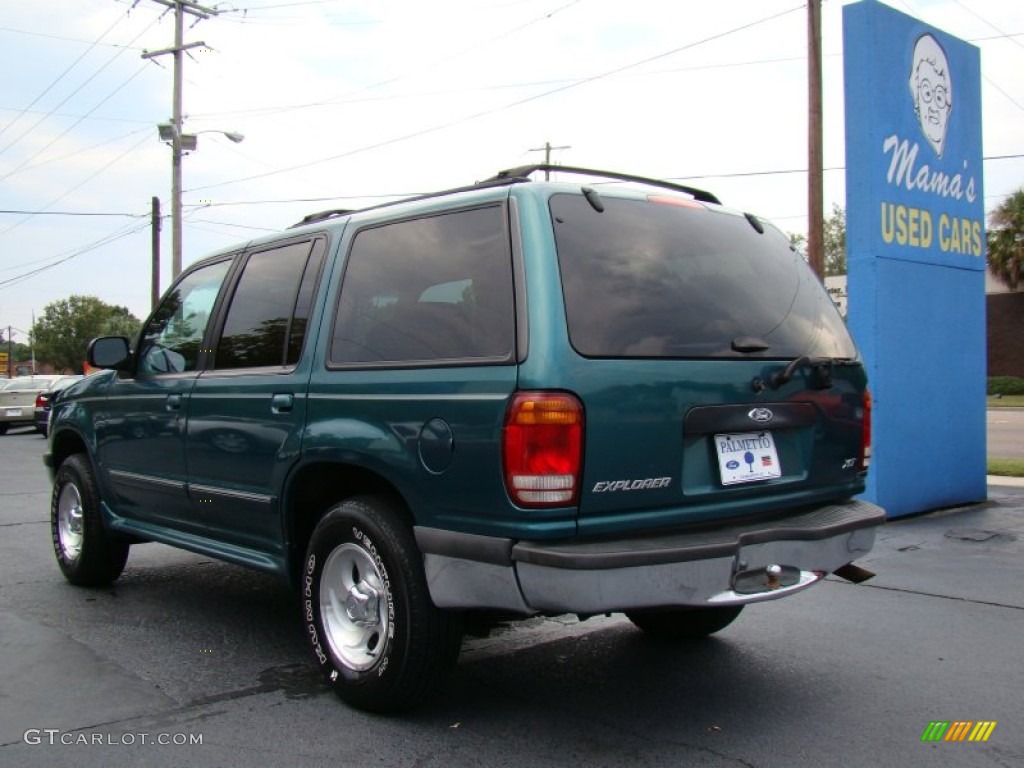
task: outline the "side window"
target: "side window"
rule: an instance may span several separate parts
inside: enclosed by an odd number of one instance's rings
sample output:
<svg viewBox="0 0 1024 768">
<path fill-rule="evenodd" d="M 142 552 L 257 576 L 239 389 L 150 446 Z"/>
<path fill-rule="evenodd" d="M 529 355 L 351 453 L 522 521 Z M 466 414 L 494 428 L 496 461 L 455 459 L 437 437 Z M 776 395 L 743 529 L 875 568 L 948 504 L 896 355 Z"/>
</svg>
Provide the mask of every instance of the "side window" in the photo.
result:
<svg viewBox="0 0 1024 768">
<path fill-rule="evenodd" d="M 196 371 L 200 349 L 217 296 L 231 264 L 230 258 L 197 269 L 187 274 L 163 300 L 147 323 L 139 347 L 139 373 L 143 376 Z"/>
<path fill-rule="evenodd" d="M 514 306 L 511 258 L 501 205 L 399 222 L 365 230 L 355 237 L 349 256 L 331 343 L 331 363 L 362 363 L 510 357 L 514 342 Z"/>
<path fill-rule="evenodd" d="M 281 366 L 297 363 L 305 334 L 316 280 L 323 254 L 323 242 L 305 241 L 252 253 L 247 260 L 231 301 L 219 343 L 215 346 L 215 365 L 216 369 Z"/>
</svg>

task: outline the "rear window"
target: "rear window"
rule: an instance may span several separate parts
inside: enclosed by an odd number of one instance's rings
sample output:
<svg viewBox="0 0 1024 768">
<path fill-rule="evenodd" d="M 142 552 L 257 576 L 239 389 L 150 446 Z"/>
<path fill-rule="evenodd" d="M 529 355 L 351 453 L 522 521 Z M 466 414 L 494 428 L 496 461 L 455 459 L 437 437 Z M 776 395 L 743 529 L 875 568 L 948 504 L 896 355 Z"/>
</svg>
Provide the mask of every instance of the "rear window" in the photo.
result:
<svg viewBox="0 0 1024 768">
<path fill-rule="evenodd" d="M 770 225 L 760 234 L 745 217 L 700 206 L 686 207 L 657 202 L 602 197 L 606 209 L 599 213 L 580 195 L 558 194 L 550 201 L 571 342 L 579 354 L 592 357 L 661 358 L 740 357 L 792 358 L 802 355 L 848 359 L 856 357 L 855 346 L 829 296 L 801 257 L 791 249 L 785 235 Z M 736 345 L 749 351 L 736 352 Z"/>
</svg>

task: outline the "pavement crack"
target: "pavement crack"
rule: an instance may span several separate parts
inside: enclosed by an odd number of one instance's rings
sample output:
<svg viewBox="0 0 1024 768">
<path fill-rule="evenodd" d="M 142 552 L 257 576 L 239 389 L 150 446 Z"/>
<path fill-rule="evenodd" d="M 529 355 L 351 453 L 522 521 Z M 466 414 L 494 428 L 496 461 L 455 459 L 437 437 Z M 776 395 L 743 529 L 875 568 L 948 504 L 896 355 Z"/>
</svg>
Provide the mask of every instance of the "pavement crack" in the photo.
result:
<svg viewBox="0 0 1024 768">
<path fill-rule="evenodd" d="M 906 588 L 867 584 L 850 584 L 837 580 L 829 579 L 828 581 L 850 587 L 854 587 L 917 595 L 973 604 L 1024 611 L 1024 606 L 981 600 L 970 598 L 941 594 Z"/>
</svg>

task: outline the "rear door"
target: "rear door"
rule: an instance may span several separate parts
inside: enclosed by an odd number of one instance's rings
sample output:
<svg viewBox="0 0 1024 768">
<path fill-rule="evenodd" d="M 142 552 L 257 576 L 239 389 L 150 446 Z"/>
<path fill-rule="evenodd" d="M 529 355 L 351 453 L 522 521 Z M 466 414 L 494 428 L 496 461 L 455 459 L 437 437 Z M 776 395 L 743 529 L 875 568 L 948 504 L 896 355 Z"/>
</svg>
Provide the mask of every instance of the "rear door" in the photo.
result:
<svg viewBox="0 0 1024 768">
<path fill-rule="evenodd" d="M 661 196 L 603 197 L 604 211 L 599 211 L 580 195 L 555 194 L 550 201 L 570 344 L 567 387 L 580 394 L 586 413 L 585 467 L 580 508 L 580 530 L 596 531 L 714 519 L 798 506 L 858 491 L 865 379 L 853 342 L 823 288 L 779 230 L 746 216 L 689 200 Z M 794 362 L 788 382 L 776 377 Z"/>
<path fill-rule="evenodd" d="M 186 447 L 191 514 L 197 525 L 212 530 L 219 539 L 266 552 L 277 552 L 281 549 L 282 535 L 279 513 L 279 493 L 288 469 L 297 461 L 306 414 L 306 396 L 311 364 L 302 354 L 310 334 L 310 320 L 326 248 L 326 238 L 305 236 L 254 250 L 247 254 L 231 293 L 223 322 L 214 335 L 210 365 L 195 382 L 188 413 Z"/>
</svg>

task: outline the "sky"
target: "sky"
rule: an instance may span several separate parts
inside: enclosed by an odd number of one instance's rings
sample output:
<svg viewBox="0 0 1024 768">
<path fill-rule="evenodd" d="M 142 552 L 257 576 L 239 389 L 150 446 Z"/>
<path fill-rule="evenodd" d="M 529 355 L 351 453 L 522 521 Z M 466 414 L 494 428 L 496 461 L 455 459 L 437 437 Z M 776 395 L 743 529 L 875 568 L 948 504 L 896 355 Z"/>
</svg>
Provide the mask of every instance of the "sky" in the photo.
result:
<svg viewBox="0 0 1024 768">
<path fill-rule="evenodd" d="M 218 14 L 202 21 L 189 16 L 184 40 L 197 45 L 184 60 L 184 132 L 198 134 L 198 149 L 183 159 L 183 261 L 186 266 L 205 254 L 284 229 L 315 210 L 356 207 L 479 181 L 507 168 L 542 161 L 549 142 L 554 162 L 677 180 L 712 191 L 728 205 L 770 218 L 785 232 L 807 232 L 807 28 L 805 4 L 795 0 L 431 0 L 210 0 Z M 0 0 L 0 260 L 0 328 L 21 342 L 48 304 L 81 293 L 129 308 L 141 320 L 151 309 L 151 198 L 161 200 L 161 291 L 171 278 L 171 151 L 155 128 L 172 116 L 172 57 L 141 58 L 143 53 L 173 46 L 173 13 L 154 0 Z M 982 66 L 984 193 L 987 212 L 1024 184 L 1024 3 L 1017 0 L 889 0 L 889 5 L 980 47 Z M 823 17 L 825 211 L 845 202 L 841 0 L 824 0 Z M 224 131 L 244 134 L 243 143 L 231 143 Z"/>
</svg>

